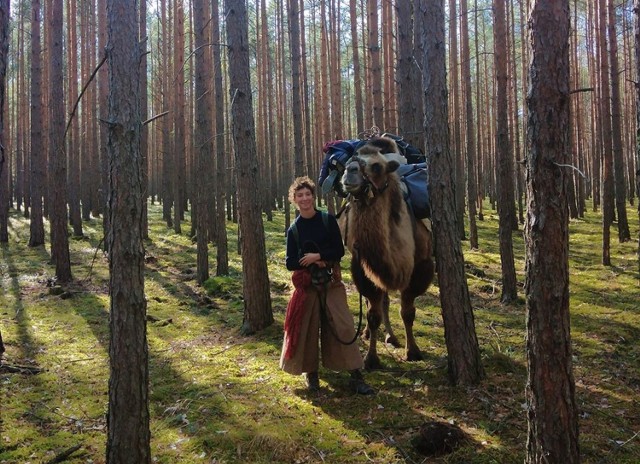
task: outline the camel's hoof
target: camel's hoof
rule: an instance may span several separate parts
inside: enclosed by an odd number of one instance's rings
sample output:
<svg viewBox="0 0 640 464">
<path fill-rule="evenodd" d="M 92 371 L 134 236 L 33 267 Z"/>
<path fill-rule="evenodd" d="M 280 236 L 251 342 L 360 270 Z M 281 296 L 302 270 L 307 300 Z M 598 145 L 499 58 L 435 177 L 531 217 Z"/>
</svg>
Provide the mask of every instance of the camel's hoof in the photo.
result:
<svg viewBox="0 0 640 464">
<path fill-rule="evenodd" d="M 413 351 L 407 351 L 406 358 L 406 360 L 410 362 L 423 360 L 424 358 L 420 350 L 417 350 Z"/>
<path fill-rule="evenodd" d="M 395 348 L 400 348 L 401 346 L 396 336 L 394 335 L 387 334 L 385 338 L 385 343 L 392 345 Z"/>
<path fill-rule="evenodd" d="M 366 356 L 364 360 L 364 366 L 366 370 L 379 370 L 383 369 L 383 365 L 382 364 L 377 356 L 373 357 Z"/>
</svg>

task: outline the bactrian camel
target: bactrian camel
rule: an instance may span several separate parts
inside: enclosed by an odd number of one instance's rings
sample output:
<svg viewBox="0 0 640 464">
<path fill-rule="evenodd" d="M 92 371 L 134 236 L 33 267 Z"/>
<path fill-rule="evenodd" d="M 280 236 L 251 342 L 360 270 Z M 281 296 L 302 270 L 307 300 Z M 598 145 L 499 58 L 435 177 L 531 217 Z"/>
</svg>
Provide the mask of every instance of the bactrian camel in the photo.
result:
<svg viewBox="0 0 640 464">
<path fill-rule="evenodd" d="M 415 219 L 404 201 L 400 180 L 396 172 L 399 162 L 388 153 L 398 153 L 396 144 L 391 138 L 375 138 L 359 149 L 346 165 L 341 181 L 349 197 L 349 203 L 339 220 L 345 243 L 352 255 L 351 270 L 354 283 L 361 294 L 368 300 L 367 327 L 369 346 L 364 361 L 366 369 L 378 369 L 382 367 L 377 351 L 377 333 L 382 321 L 388 322 L 388 291 L 400 291 L 401 303 L 400 312 L 406 332 L 406 360 L 411 361 L 422 360 L 422 354 L 416 343 L 413 331 L 416 310 L 414 304 L 415 298 L 425 293 L 434 276 L 434 264 L 432 258 L 432 234 L 423 221 Z M 388 341 L 398 343 L 391 331 Z"/>
</svg>

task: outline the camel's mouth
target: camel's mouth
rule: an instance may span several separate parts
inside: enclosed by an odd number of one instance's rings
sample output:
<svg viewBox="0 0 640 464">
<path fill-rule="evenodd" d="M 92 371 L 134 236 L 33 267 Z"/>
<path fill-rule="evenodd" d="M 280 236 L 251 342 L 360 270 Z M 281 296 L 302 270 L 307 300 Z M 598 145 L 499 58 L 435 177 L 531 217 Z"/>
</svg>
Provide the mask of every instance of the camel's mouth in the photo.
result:
<svg viewBox="0 0 640 464">
<path fill-rule="evenodd" d="M 342 183 L 345 190 L 350 193 L 355 193 L 361 189 L 362 188 L 362 184 L 356 182 L 356 183 L 343 180 Z"/>
</svg>

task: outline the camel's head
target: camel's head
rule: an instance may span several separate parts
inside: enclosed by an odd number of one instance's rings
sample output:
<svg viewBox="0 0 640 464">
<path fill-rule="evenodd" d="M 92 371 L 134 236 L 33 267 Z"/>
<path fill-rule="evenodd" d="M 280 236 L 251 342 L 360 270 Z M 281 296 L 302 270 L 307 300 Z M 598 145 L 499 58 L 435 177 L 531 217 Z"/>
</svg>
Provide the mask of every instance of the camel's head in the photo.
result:
<svg viewBox="0 0 640 464">
<path fill-rule="evenodd" d="M 400 162 L 395 155 L 399 156 L 396 143 L 391 139 L 383 137 L 370 141 L 357 150 L 357 154 L 350 159 L 346 165 L 342 179 L 342 183 L 346 192 L 356 196 L 371 192 L 373 193 L 384 191 L 388 185 L 389 175 L 398 169 Z"/>
</svg>

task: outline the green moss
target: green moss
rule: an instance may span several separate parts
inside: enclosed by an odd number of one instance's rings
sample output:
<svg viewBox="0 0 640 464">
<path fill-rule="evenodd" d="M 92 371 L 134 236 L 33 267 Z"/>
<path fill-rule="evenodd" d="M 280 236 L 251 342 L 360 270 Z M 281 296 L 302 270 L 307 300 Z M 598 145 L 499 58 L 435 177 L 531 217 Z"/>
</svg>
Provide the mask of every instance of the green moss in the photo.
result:
<svg viewBox="0 0 640 464">
<path fill-rule="evenodd" d="M 496 215 L 488 214 L 479 223 L 480 250 L 468 251 L 468 242 L 463 242 L 468 283 L 487 379 L 475 388 L 450 387 L 447 382 L 447 353 L 436 285 L 416 300 L 417 316 L 414 333 L 426 359 L 410 364 L 403 361 L 404 349 L 380 344 L 379 351 L 386 370 L 364 373 L 379 394 L 364 399 L 350 393 L 346 374 L 320 370 L 321 392 L 308 395 L 302 377 L 285 374 L 279 368 L 284 313 L 291 289 L 290 274 L 284 267 L 284 215 L 276 212 L 272 222 L 265 222 L 267 257 L 275 324 L 250 338 L 239 335 L 244 313 L 241 257 L 236 253 L 237 225 L 228 223 L 230 270 L 229 276 L 213 276 L 201 287 L 195 281 L 196 253 L 185 222 L 181 235 L 166 227 L 159 206 L 150 207 L 150 240 L 145 244 L 152 444 L 154 463 L 291 463 L 295 462 L 376 463 L 423 462 L 411 444 L 419 426 L 426 420 L 454 421 L 473 438 L 469 445 L 429 462 L 486 464 L 523 462 L 527 428 L 523 405 L 526 378 L 524 280 L 524 244 L 521 232 L 513 235 L 521 302 L 510 307 L 500 304 L 501 276 Z M 27 247 L 29 222 L 14 212 L 10 219 L 11 243 L 0 247 L 0 314 L 7 364 L 40 366 L 42 373 L 31 376 L 1 373 L 2 399 L 0 462 L 45 462 L 74 444 L 82 447 L 66 463 L 104 462 L 109 369 L 108 356 L 109 329 L 108 262 L 100 247 L 102 228 L 99 219 L 84 223 L 85 238 L 70 241 L 75 282 L 63 289 L 73 295 L 66 300 L 47 292 L 53 273 L 47 250 Z M 640 323 L 636 244 L 611 242 L 613 267 L 603 267 L 599 260 L 601 227 L 598 216 L 590 212 L 584 220 L 571 221 L 570 268 L 571 315 L 577 400 L 580 410 L 580 442 L 583 462 L 640 462 L 640 443 L 632 439 L 640 409 L 637 400 Z M 359 299 L 350 279 L 348 255 L 342 264 L 352 314 L 358 316 Z M 398 296 L 392 295 L 392 327 L 404 342 L 404 330 L 398 314 Z M 209 249 L 212 263 L 217 249 Z"/>
</svg>

